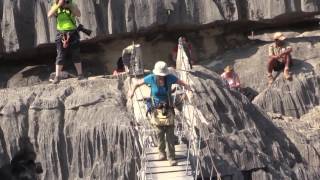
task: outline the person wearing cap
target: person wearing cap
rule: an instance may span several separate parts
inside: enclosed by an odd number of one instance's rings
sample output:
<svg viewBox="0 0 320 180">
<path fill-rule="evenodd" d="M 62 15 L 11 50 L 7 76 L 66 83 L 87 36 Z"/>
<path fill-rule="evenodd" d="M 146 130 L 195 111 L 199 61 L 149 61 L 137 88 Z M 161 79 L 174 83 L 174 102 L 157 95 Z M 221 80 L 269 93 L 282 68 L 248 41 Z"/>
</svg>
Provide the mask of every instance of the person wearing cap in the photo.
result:
<svg viewBox="0 0 320 180">
<path fill-rule="evenodd" d="M 272 70 L 277 71 L 284 70 L 284 75 L 285 79 L 289 80 L 291 78 L 290 69 L 289 69 L 292 62 L 291 59 L 291 55 L 292 49 L 291 47 L 286 45 L 287 44 L 283 41 L 287 38 L 280 32 L 278 32 L 273 35 L 274 43 L 269 46 L 269 57 L 267 71 L 268 69 L 268 75 L 269 83 L 270 85 L 274 81 L 274 77 L 272 75 Z"/>
<path fill-rule="evenodd" d="M 229 65 L 224 68 L 224 73 L 221 74 L 221 78 L 225 80 L 228 84 L 229 88 L 234 89 L 239 89 L 240 87 L 240 80 L 238 74 L 235 72 L 234 71 L 232 66 Z"/>
<path fill-rule="evenodd" d="M 171 89 L 172 84 L 178 84 L 185 87 L 187 90 L 191 90 L 190 86 L 183 81 L 179 79 L 174 75 L 170 74 L 167 65 L 164 61 L 159 61 L 155 64 L 152 74 L 148 75 L 142 79 L 135 82 L 132 88 L 128 93 L 128 97 L 131 99 L 136 89 L 136 88 L 144 84 L 149 85 L 151 89 L 151 98 L 154 107 L 152 113 L 151 118 L 151 122 L 157 129 L 157 136 L 159 140 L 159 160 L 163 160 L 167 159 L 172 166 L 176 165 L 177 161 L 175 160 L 174 127 L 174 110 L 172 105 L 170 101 Z M 165 152 L 166 142 L 168 147 L 168 157 Z"/>
</svg>

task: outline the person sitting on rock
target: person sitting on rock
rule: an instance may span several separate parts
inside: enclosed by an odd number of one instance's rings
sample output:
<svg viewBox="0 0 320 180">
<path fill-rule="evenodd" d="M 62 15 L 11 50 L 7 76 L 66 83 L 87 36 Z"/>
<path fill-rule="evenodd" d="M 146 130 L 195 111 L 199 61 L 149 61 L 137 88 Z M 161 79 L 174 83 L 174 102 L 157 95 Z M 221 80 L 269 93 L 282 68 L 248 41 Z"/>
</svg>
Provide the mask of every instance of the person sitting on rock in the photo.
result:
<svg viewBox="0 0 320 180">
<path fill-rule="evenodd" d="M 175 160 L 175 156 L 174 127 L 174 111 L 171 100 L 171 88 L 172 84 L 178 84 L 185 87 L 187 90 L 191 90 L 190 86 L 175 76 L 170 74 L 166 63 L 162 61 L 158 61 L 155 65 L 153 70 L 153 74 L 151 74 L 138 81 L 133 84 L 133 88 L 128 92 L 128 97 L 131 99 L 136 89 L 136 88 L 144 84 L 151 86 L 151 99 L 154 107 L 151 114 L 151 122 L 157 129 L 157 136 L 159 140 L 159 160 L 163 160 L 168 159 L 171 166 L 177 165 L 177 161 Z M 166 147 L 166 141 L 168 146 L 168 155 L 167 157 L 165 151 Z"/>
<path fill-rule="evenodd" d="M 292 62 L 291 57 L 292 48 L 291 47 L 286 45 L 287 44 L 283 41 L 287 38 L 280 32 L 278 32 L 274 34 L 273 38 L 275 42 L 269 46 L 269 57 L 267 71 L 268 69 L 268 77 L 269 81 L 268 82 L 270 86 L 274 80 L 274 78 L 272 74 L 272 71 L 279 71 L 284 69 L 284 76 L 287 80 L 291 79 L 291 75 L 289 69 Z"/>
<path fill-rule="evenodd" d="M 57 52 L 56 63 L 56 72 L 55 77 L 52 83 L 57 84 L 61 79 L 61 73 L 64 63 L 69 57 L 73 62 L 77 72 L 79 80 L 83 79 L 82 66 L 80 58 L 80 38 L 79 33 L 77 30 L 76 20 L 75 17 L 80 17 L 81 13 L 77 5 L 71 0 L 56 0 L 55 4 L 53 5 L 48 13 L 48 18 L 52 17 L 54 14 L 56 17 L 57 28 L 58 32 L 56 38 L 56 46 Z"/>
<path fill-rule="evenodd" d="M 226 83 L 229 88 L 237 91 L 241 93 L 245 96 L 246 96 L 251 102 L 257 94 L 252 88 L 248 87 L 242 87 L 241 82 L 240 84 L 240 79 L 238 75 L 234 70 L 232 66 L 229 65 L 224 68 L 224 72 L 221 75 L 221 77 Z"/>
<path fill-rule="evenodd" d="M 232 66 L 226 66 L 224 69 L 224 73 L 221 74 L 221 78 L 225 80 L 228 84 L 229 88 L 234 89 L 235 89 L 239 90 L 240 88 L 240 80 L 238 74 L 235 72 L 234 71 Z"/>
<path fill-rule="evenodd" d="M 125 67 L 123 61 L 122 62 L 122 57 L 119 57 L 118 61 L 117 62 L 117 68 L 113 71 L 113 75 L 119 75 L 125 73 Z"/>
</svg>

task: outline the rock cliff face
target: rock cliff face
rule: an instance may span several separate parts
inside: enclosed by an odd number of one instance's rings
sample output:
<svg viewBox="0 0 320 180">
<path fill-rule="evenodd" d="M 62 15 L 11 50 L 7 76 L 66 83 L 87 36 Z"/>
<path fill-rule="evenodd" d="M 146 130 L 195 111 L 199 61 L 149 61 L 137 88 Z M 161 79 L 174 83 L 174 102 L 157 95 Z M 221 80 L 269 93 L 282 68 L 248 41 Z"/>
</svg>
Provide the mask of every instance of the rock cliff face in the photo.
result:
<svg viewBox="0 0 320 180">
<path fill-rule="evenodd" d="M 0 107 L 0 167 L 5 164 L 24 146 L 18 139 L 29 137 L 37 154 L 37 158 L 41 163 L 44 170 L 41 179 L 124 179 L 130 179 L 135 176 L 140 165 L 139 160 L 139 152 L 140 148 L 138 142 L 135 138 L 135 132 L 131 124 L 132 118 L 126 112 L 122 95 L 118 88 L 122 86 L 115 80 L 98 80 L 79 83 L 74 83 L 72 80 L 67 82 L 59 84 L 58 86 L 46 85 L 27 88 L 1 90 L 0 95 L 1 102 Z"/>
<path fill-rule="evenodd" d="M 281 71 L 272 86 L 267 87 L 266 70 L 266 56 L 271 34 L 253 36 L 256 40 L 249 43 L 247 37 L 241 35 L 243 24 L 276 25 L 310 19 L 320 11 L 320 0 L 293 0 L 289 1 L 267 0 L 201 0 L 197 1 L 163 0 L 118 0 L 114 1 L 76 0 L 83 14 L 80 20 L 84 25 L 94 30 L 92 39 L 83 43 L 84 58 L 92 59 L 96 62 L 88 72 L 110 72 L 124 47 L 131 43 L 132 39 L 142 44 L 146 67 L 151 68 L 156 60 L 167 59 L 181 31 L 190 30 L 187 35 L 194 43 L 197 55 L 203 59 L 210 59 L 210 62 L 199 62 L 220 73 L 225 65 L 233 64 L 244 85 L 250 87 L 259 93 L 252 103 L 240 93 L 225 88 L 218 74 L 200 66 L 196 67 L 190 75 L 190 81 L 195 90 L 190 104 L 184 104 L 182 110 L 178 115 L 190 126 L 195 125 L 187 137 L 200 144 L 199 155 L 199 177 L 207 178 L 220 174 L 225 179 L 237 180 L 250 179 L 268 180 L 289 179 L 320 179 L 319 168 L 320 164 L 319 125 L 320 87 L 320 54 L 319 31 L 305 32 L 286 32 L 289 44 L 293 47 L 293 82 L 284 81 Z M 15 154 L 26 145 L 20 140 L 28 137 L 44 170 L 39 179 L 135 179 L 139 175 L 141 148 L 139 133 L 133 126 L 135 122 L 132 113 L 126 106 L 125 89 L 127 81 L 96 78 L 79 82 L 72 79 L 64 81 L 57 85 L 51 85 L 46 82 L 52 70 L 48 65 L 28 67 L 22 65 L 13 67 L 0 66 L 0 86 L 9 88 L 0 90 L 0 167 L 8 164 Z M 28 51 L 37 45 L 54 41 L 55 34 L 54 19 L 47 20 L 46 15 L 50 1 L 44 0 L 2 0 L 0 4 L 1 33 L 0 42 L 0 60 L 18 59 L 21 63 L 26 58 L 32 61 L 38 57 L 36 64 L 53 62 L 55 52 L 52 44 Z M 231 47 L 237 47 L 214 58 L 215 53 Z M 236 27 L 237 33 L 225 34 L 230 27 Z M 19 57 L 9 53 L 17 50 L 21 53 Z"/>
<path fill-rule="evenodd" d="M 293 75 L 293 81 L 288 81 L 284 80 L 282 72 L 274 73 L 276 79 L 272 86 L 268 88 L 267 81 L 267 73 L 266 69 L 267 63 L 267 58 L 268 46 L 273 42 L 260 42 L 254 45 L 226 52 L 215 61 L 209 65 L 219 72 L 222 70 L 225 65 L 230 64 L 234 65 L 235 69 L 238 73 L 241 81 L 244 86 L 248 86 L 260 93 L 253 102 L 269 112 L 279 113 L 285 115 L 299 118 L 320 103 L 319 94 L 320 90 L 319 65 L 320 54 L 319 31 L 310 31 L 312 32 L 298 33 L 287 33 L 288 38 L 287 41 L 293 47 L 293 51 L 292 55 L 293 59 L 293 67 L 291 68 Z M 273 36 L 271 34 L 265 34 L 264 38 Z"/>
<path fill-rule="evenodd" d="M 286 117 L 279 114 L 270 114 L 270 118 L 271 117 L 275 125 L 282 129 L 284 131 L 291 141 L 293 141 L 300 153 L 303 158 L 313 167 L 319 167 L 318 154 L 320 148 L 318 140 L 319 136 L 319 123 L 320 111 L 319 106 L 311 110 L 311 111 L 304 115 L 299 119 L 294 118 L 290 117 Z"/>
<path fill-rule="evenodd" d="M 7 163 L 22 146 L 18 139 L 29 137 L 37 155 L 37 161 L 41 161 L 44 171 L 40 179 L 134 179 L 139 171 L 141 150 L 139 133 L 131 126 L 135 124 L 131 111 L 127 111 L 125 104 L 125 92 L 121 90 L 125 87 L 122 81 L 98 78 L 77 82 L 71 79 L 62 82 L 58 85 L 41 85 L 29 87 L 4 89 L 0 91 L 1 102 L 0 107 L 0 150 L 1 166 Z M 286 121 L 277 120 L 276 116 L 269 116 L 245 97 L 237 92 L 226 89 L 218 74 L 197 65 L 190 75 L 190 83 L 196 88 L 191 99 L 191 104 L 185 104 L 179 116 L 189 125 L 195 122 L 194 132 L 185 138 L 193 138 L 200 143 L 199 156 L 199 177 L 208 178 L 216 175 L 215 166 L 223 178 L 235 180 L 242 179 L 316 179 L 320 177 L 319 170 L 319 147 L 315 141 L 319 135 L 317 115 L 317 109 L 302 117 L 306 124 L 296 122 L 288 127 Z M 302 135 L 298 127 L 305 127 L 306 131 L 315 129 L 306 135 Z"/>
<path fill-rule="evenodd" d="M 192 106 L 185 109 L 184 116 L 191 125 L 192 120 L 196 122 L 197 134 L 200 139 L 200 176 L 205 177 L 215 176 L 216 172 L 215 167 L 223 178 L 238 179 L 317 179 L 320 175 L 317 171 L 319 160 L 318 152 L 319 148 L 316 144 L 310 143 L 310 149 L 301 149 L 301 141 L 308 141 L 307 138 L 299 134 L 293 136 L 289 136 L 277 127 L 274 124 L 267 114 L 263 113 L 260 108 L 252 104 L 242 95 L 235 91 L 230 91 L 223 86 L 219 76 L 203 68 L 196 68 L 195 72 L 191 73 L 190 82 L 196 87 L 194 95 L 192 99 Z M 311 122 L 317 121 L 314 115 L 306 117 Z M 290 128 L 284 125 L 278 126 L 285 130 L 285 132 L 290 131 Z M 314 131 L 313 135 L 318 136 L 320 131 Z M 310 157 L 307 155 L 311 155 L 313 160 L 310 162 Z"/>
<path fill-rule="evenodd" d="M 252 102 L 265 111 L 270 112 L 269 116 L 272 120 L 272 124 L 281 129 L 283 137 L 288 138 L 285 142 L 290 142 L 288 149 L 293 150 L 293 157 L 297 158 L 298 164 L 291 161 L 282 160 L 282 162 L 289 162 L 287 167 L 280 167 L 285 171 L 290 172 L 285 170 L 288 167 L 293 168 L 294 174 L 288 173 L 284 176 L 280 176 L 273 174 L 273 170 L 269 169 L 269 174 L 262 170 L 258 170 L 252 173 L 252 179 L 270 178 L 283 179 L 318 179 L 320 175 L 316 173 L 318 166 L 318 158 L 319 146 L 317 140 L 319 133 L 319 124 L 318 120 L 319 110 L 319 94 L 320 90 L 319 67 L 319 45 L 318 40 L 319 31 L 312 31 L 308 32 L 286 32 L 287 40 L 293 48 L 293 65 L 292 69 L 293 75 L 293 81 L 288 81 L 284 80 L 282 72 L 274 73 L 276 80 L 270 87 L 267 86 L 266 69 L 268 47 L 271 43 L 272 32 L 254 37 L 265 40 L 263 41 L 257 40 L 255 45 L 250 45 L 237 49 L 228 51 L 209 63 L 209 66 L 220 73 L 226 65 L 233 65 L 236 71 L 239 75 L 243 86 L 248 86 L 260 93 Z M 268 127 L 266 133 L 268 137 L 278 134 Z M 287 156 L 282 152 L 276 151 L 280 153 L 275 158 Z M 262 118 L 254 118 L 256 123 L 256 127 L 260 127 L 259 123 L 255 119 L 263 119 Z M 252 160 L 246 164 L 259 161 Z M 304 166 L 307 161 L 309 167 Z M 275 150 L 273 144 L 271 149 Z M 253 134 L 248 137 L 255 137 Z M 217 107 L 210 109 L 219 109 Z M 272 114 L 277 112 L 278 115 Z M 256 114 L 255 117 L 260 117 Z M 265 123 L 264 127 L 268 126 Z"/>
<path fill-rule="evenodd" d="M 82 12 L 80 22 L 94 31 L 93 36 L 101 36 L 111 34 L 141 32 L 155 28 L 167 27 L 167 29 L 189 27 L 195 28 L 203 25 L 220 22 L 225 23 L 243 21 L 257 21 L 263 23 L 280 23 L 284 22 L 288 23 L 298 21 L 299 19 L 319 13 L 320 7 L 319 1 L 315 0 L 306 1 L 304 0 L 280 1 L 274 0 L 263 1 L 255 0 L 243 0 L 239 1 L 233 0 L 214 1 L 210 0 L 195 1 L 165 0 L 154 1 L 148 0 L 137 1 L 125 0 L 114 1 L 108 0 L 103 1 L 87 0 L 76 0 Z M 0 4 L 1 33 L 0 44 L 3 48 L 5 52 L 11 52 L 20 49 L 30 48 L 43 43 L 53 42 L 55 37 L 54 19 L 47 19 L 46 14 L 52 1 L 44 0 L 19 0 L 15 1 L 7 0 L 2 0 Z"/>
</svg>

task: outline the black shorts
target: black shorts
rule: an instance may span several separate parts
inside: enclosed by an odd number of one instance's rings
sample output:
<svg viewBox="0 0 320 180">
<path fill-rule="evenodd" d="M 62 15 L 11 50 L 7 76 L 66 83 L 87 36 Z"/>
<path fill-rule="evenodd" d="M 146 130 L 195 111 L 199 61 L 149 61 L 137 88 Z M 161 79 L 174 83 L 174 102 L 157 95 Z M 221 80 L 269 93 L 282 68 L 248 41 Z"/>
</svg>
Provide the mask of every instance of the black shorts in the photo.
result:
<svg viewBox="0 0 320 180">
<path fill-rule="evenodd" d="M 284 63 L 277 60 L 275 63 L 274 69 L 272 70 L 277 71 L 279 71 L 284 70 L 285 66 L 285 64 Z"/>
<path fill-rule="evenodd" d="M 273 69 L 275 71 L 281 71 L 285 69 L 285 63 L 281 62 L 277 60 Z M 289 68 L 292 67 L 293 63 L 291 59 L 289 66 Z"/>
<path fill-rule="evenodd" d="M 62 32 L 58 32 L 57 36 L 56 37 L 56 44 L 57 54 L 56 61 L 56 65 L 65 65 L 63 64 L 67 61 L 65 60 L 70 60 L 74 63 L 79 63 L 81 62 L 80 57 L 80 37 L 78 32 L 76 31 L 72 31 L 74 32 L 63 32 L 66 33 L 70 33 L 70 43 L 69 47 L 65 48 L 63 48 L 62 38 L 63 34 Z"/>
</svg>

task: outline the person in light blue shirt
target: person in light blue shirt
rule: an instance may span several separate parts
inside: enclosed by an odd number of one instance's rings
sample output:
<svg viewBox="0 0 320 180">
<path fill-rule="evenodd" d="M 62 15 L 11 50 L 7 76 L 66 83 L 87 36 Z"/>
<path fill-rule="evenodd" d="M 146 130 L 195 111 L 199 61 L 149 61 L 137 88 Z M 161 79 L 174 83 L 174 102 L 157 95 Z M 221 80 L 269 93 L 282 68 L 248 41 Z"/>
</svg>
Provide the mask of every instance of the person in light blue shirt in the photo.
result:
<svg viewBox="0 0 320 180">
<path fill-rule="evenodd" d="M 174 127 L 174 112 L 173 107 L 170 102 L 171 90 L 172 84 L 178 84 L 185 87 L 186 90 L 191 90 L 190 86 L 175 76 L 170 74 L 166 63 L 162 61 L 158 61 L 155 66 L 151 74 L 133 84 L 133 88 L 128 92 L 128 97 L 132 98 L 133 95 L 136 88 L 144 84 L 149 85 L 151 89 L 151 98 L 153 107 L 152 109 L 151 122 L 157 129 L 157 135 L 159 139 L 159 160 L 163 160 L 168 159 L 170 164 L 173 166 L 177 164 L 177 161 L 175 160 Z M 169 152 L 167 157 L 165 150 L 167 142 Z"/>
<path fill-rule="evenodd" d="M 165 76 L 158 76 L 154 74 L 150 74 L 144 78 L 144 84 L 146 84 L 150 86 L 151 88 L 151 96 L 156 100 L 161 102 L 166 101 L 167 101 L 169 93 L 168 91 L 171 89 L 172 84 L 176 84 L 178 80 L 179 79 L 175 76 L 171 74 L 169 74 Z M 158 81 L 164 84 L 164 86 L 158 86 L 157 80 Z"/>
</svg>

